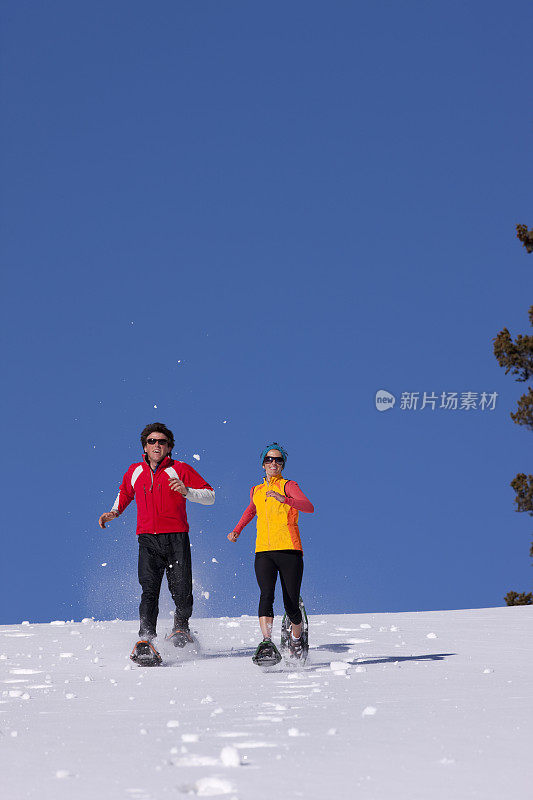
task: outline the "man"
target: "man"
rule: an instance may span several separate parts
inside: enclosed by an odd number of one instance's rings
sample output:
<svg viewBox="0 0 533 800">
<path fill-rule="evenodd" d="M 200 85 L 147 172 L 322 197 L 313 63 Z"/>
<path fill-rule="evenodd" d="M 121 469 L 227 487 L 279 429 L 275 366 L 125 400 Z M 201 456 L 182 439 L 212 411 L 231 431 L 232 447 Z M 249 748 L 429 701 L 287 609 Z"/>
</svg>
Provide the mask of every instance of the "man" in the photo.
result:
<svg viewBox="0 0 533 800">
<path fill-rule="evenodd" d="M 112 510 L 101 515 L 98 522 L 101 528 L 121 514 L 135 497 L 137 504 L 137 532 L 139 544 L 138 575 L 142 593 L 139 610 L 140 620 L 139 639 L 130 657 L 140 663 L 161 663 L 161 657 L 151 642 L 155 637 L 161 583 L 165 570 L 170 592 L 176 607 L 172 632 L 166 638 L 179 648 L 193 641 L 188 627 L 193 605 L 191 557 L 185 499 L 206 505 L 214 504 L 215 491 L 189 464 L 172 459 L 171 452 L 174 446 L 173 433 L 164 424 L 156 422 L 145 427 L 141 434 L 141 444 L 144 452 L 143 461 L 131 465 L 125 474 Z"/>
</svg>

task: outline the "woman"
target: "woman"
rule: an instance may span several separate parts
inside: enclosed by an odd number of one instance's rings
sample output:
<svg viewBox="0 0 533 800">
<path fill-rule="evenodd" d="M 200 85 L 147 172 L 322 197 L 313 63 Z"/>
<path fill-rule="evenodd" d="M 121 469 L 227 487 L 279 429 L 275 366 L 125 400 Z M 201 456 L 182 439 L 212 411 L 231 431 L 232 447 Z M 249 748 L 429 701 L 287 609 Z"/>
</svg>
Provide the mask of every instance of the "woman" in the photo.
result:
<svg viewBox="0 0 533 800">
<path fill-rule="evenodd" d="M 298 511 L 312 513 L 315 509 L 295 481 L 284 479 L 282 474 L 287 458 L 287 451 L 275 441 L 261 452 L 261 463 L 266 475 L 261 484 L 252 487 L 250 494 L 250 503 L 232 532 L 227 537 L 232 543 L 236 541 L 244 527 L 257 515 L 257 530 L 255 564 L 255 571 L 260 590 L 259 622 L 263 638 L 254 655 L 254 661 L 269 658 L 275 659 L 279 654 L 271 640 L 274 614 L 273 607 L 276 580 L 279 572 L 285 609 L 291 624 L 291 634 L 289 640 L 290 656 L 300 659 L 303 653 L 302 633 L 302 616 L 299 606 L 300 590 L 303 572 L 303 554 L 298 526 Z"/>
</svg>

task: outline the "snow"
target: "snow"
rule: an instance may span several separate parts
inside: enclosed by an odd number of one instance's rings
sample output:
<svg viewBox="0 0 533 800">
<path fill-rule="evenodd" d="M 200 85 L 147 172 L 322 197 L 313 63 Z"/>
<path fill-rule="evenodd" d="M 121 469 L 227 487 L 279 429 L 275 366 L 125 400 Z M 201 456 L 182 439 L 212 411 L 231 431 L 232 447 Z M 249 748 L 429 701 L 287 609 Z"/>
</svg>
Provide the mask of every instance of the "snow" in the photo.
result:
<svg viewBox="0 0 533 800">
<path fill-rule="evenodd" d="M 1 626 L 0 630 L 0 736 L 5 794 L 12 800 L 37 797 L 41 800 L 145 798 L 225 796 L 237 800 L 271 797 L 313 800 L 451 800 L 525 800 L 530 797 L 533 774 L 530 755 L 533 727 L 533 692 L 531 684 L 533 606 L 474 610 L 387 614 L 310 616 L 310 656 L 305 668 L 294 669 L 283 663 L 273 668 L 258 669 L 250 660 L 260 633 L 254 617 L 192 620 L 200 643 L 199 652 L 176 651 L 164 640 L 158 643 L 165 663 L 159 668 L 139 668 L 128 659 L 137 631 L 137 621 L 100 622 L 86 618 L 82 623 L 40 624 L 21 625 Z M 352 635 L 363 629 L 367 638 L 356 643 Z"/>
</svg>

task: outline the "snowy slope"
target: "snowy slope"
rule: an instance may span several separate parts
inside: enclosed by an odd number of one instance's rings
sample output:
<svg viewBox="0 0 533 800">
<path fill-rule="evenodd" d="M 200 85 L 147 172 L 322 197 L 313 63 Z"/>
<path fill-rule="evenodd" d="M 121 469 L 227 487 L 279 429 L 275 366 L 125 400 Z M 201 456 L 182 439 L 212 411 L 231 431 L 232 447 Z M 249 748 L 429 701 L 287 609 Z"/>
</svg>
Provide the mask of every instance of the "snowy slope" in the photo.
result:
<svg viewBox="0 0 533 800">
<path fill-rule="evenodd" d="M 0 739 L 3 795 L 7 800 L 34 798 L 41 800 L 86 799 L 159 800 L 192 796 L 223 796 L 240 800 L 293 799 L 434 800 L 524 800 L 533 796 L 532 744 L 533 716 L 533 606 L 479 610 L 363 615 L 314 616 L 310 619 L 311 651 L 307 668 L 297 671 L 279 667 L 266 672 L 253 665 L 250 659 L 257 636 L 257 621 L 251 617 L 195 620 L 203 651 L 200 658 L 167 653 L 167 666 L 143 670 L 130 663 L 128 656 L 136 637 L 136 623 L 119 621 L 6 626 L 0 629 Z"/>
</svg>

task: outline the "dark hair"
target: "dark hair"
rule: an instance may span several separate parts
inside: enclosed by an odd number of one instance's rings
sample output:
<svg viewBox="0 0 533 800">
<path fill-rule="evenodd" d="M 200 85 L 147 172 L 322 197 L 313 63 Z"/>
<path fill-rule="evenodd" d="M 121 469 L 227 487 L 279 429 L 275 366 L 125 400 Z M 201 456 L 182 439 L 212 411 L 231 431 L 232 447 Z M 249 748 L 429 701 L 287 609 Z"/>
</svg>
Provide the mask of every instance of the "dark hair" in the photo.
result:
<svg viewBox="0 0 533 800">
<path fill-rule="evenodd" d="M 163 434 L 168 440 L 170 450 L 172 450 L 175 443 L 173 433 L 163 423 L 155 422 L 146 426 L 141 433 L 140 438 L 143 451 L 145 447 L 147 439 L 151 433 L 156 432 Z"/>
</svg>

